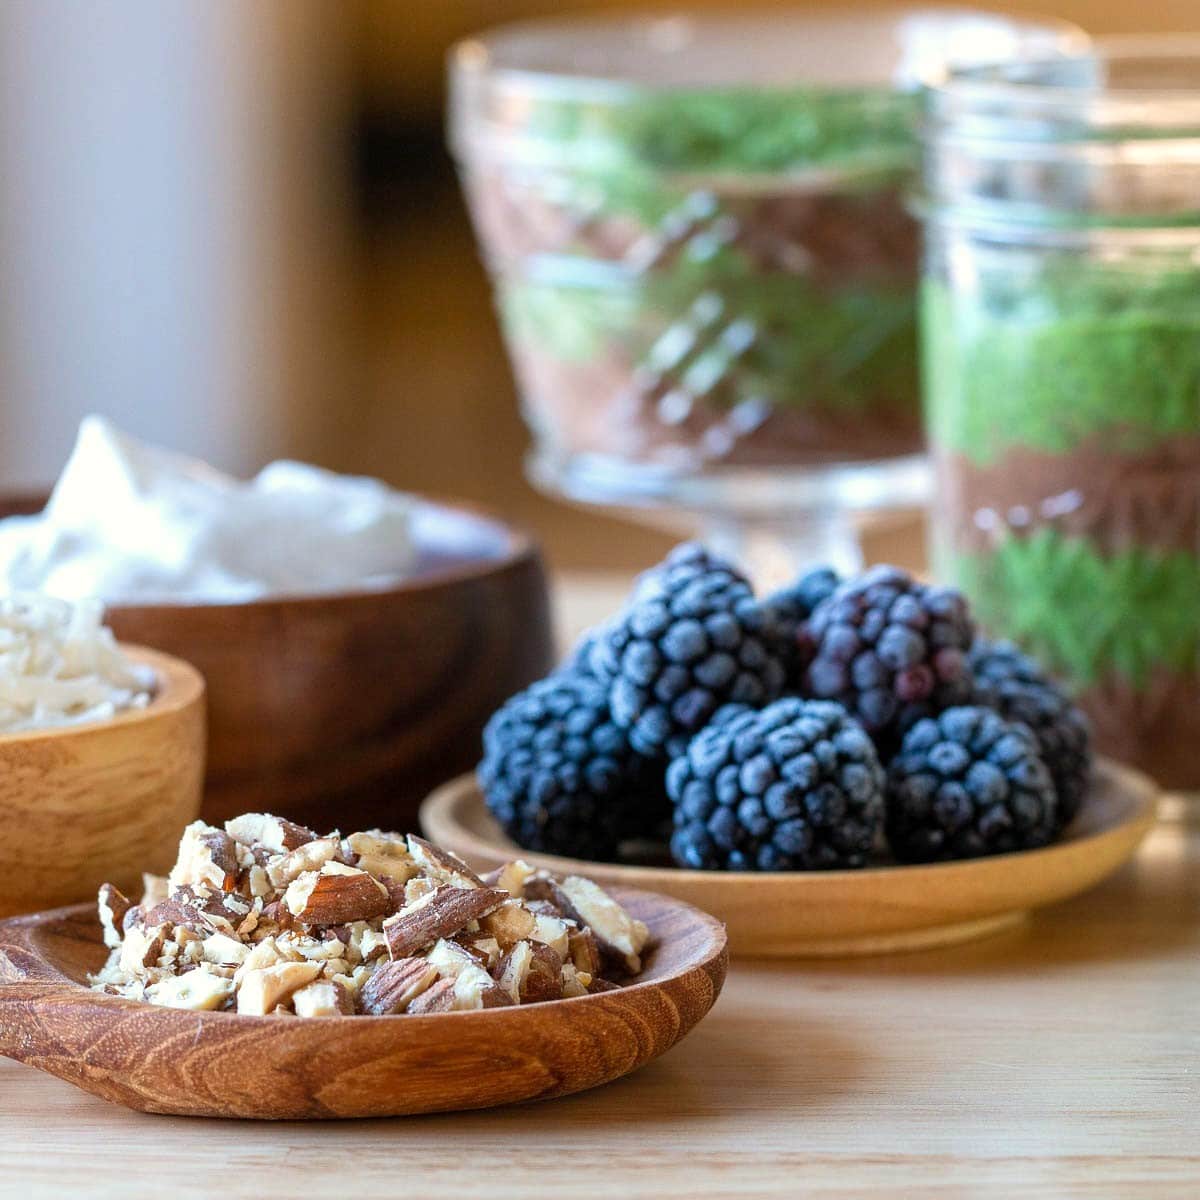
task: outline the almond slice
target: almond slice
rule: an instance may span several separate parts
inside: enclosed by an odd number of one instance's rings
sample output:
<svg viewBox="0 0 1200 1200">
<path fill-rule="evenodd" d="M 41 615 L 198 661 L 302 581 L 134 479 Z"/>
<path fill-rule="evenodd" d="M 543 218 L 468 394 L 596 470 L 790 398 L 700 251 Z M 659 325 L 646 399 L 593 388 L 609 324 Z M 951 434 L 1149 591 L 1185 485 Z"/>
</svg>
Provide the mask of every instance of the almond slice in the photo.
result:
<svg viewBox="0 0 1200 1200">
<path fill-rule="evenodd" d="M 571 928 L 563 918 L 536 914 L 534 922 L 534 927 L 530 935 L 531 940 L 542 943 L 550 947 L 560 958 L 565 959 L 569 952 L 569 939 Z"/>
<path fill-rule="evenodd" d="M 568 916 L 591 929 L 601 949 L 616 959 L 631 975 L 641 971 L 640 955 L 648 940 L 648 930 L 644 923 L 634 918 L 607 893 L 592 881 L 578 876 L 567 876 L 557 888 L 562 898 L 559 902 Z"/>
<path fill-rule="evenodd" d="M 290 882 L 307 872 L 320 870 L 326 863 L 332 862 L 340 852 L 341 846 L 340 838 L 328 837 L 313 840 L 280 857 L 274 857 L 266 864 L 266 872 L 271 884 L 282 891 Z"/>
<path fill-rule="evenodd" d="M 482 877 L 485 885 L 506 890 L 515 899 L 519 900 L 524 898 L 525 881 L 534 874 L 534 868 L 522 860 L 514 860 Z"/>
<path fill-rule="evenodd" d="M 162 1006 L 193 1011 L 212 1011 L 221 1008 L 234 991 L 233 980 L 207 970 L 198 968 L 181 975 L 164 978 L 146 989 L 146 996 L 152 1003 Z"/>
<path fill-rule="evenodd" d="M 418 873 L 418 867 L 411 858 L 405 839 L 399 835 L 374 830 L 350 835 L 343 840 L 342 849 L 348 861 L 381 880 L 389 879 L 400 887 Z"/>
<path fill-rule="evenodd" d="M 513 1001 L 507 991 L 498 984 L 482 967 L 475 963 L 471 963 L 454 976 L 454 996 L 453 1009 L 459 1011 L 469 1011 L 511 1005 Z"/>
<path fill-rule="evenodd" d="M 570 932 L 568 939 L 568 956 L 576 971 L 593 976 L 599 973 L 601 966 L 601 958 L 598 943 L 590 928 Z"/>
<path fill-rule="evenodd" d="M 319 979 L 300 988 L 293 994 L 292 1003 L 297 1016 L 309 1018 L 335 1017 L 353 1014 L 354 1008 L 353 1001 L 347 988 L 337 980 Z"/>
<path fill-rule="evenodd" d="M 455 1001 L 455 981 L 451 979 L 441 979 L 436 982 L 409 1004 L 406 1011 L 411 1015 L 424 1015 L 452 1011 Z"/>
<path fill-rule="evenodd" d="M 469 953 L 485 970 L 492 971 L 498 966 L 503 956 L 503 952 L 499 942 L 494 938 L 481 932 L 473 934 L 456 934 L 456 943 Z"/>
<path fill-rule="evenodd" d="M 562 959 L 553 949 L 542 943 L 531 943 L 532 951 L 529 966 L 520 995 L 521 1003 L 537 1003 L 561 998 L 563 994 Z"/>
<path fill-rule="evenodd" d="M 590 973 L 579 971 L 572 963 L 565 963 L 562 969 L 562 993 L 564 998 L 571 998 L 588 994 L 588 988 L 593 978 Z"/>
<path fill-rule="evenodd" d="M 438 972 L 435 966 L 420 958 L 405 958 L 381 964 L 360 988 L 360 1004 L 363 1011 L 371 1015 L 386 1015 L 404 1012 L 412 1002 L 438 980 Z"/>
<path fill-rule="evenodd" d="M 139 909 L 131 909 L 129 915 L 137 914 L 135 920 L 138 927 L 149 928 L 159 925 L 188 928 L 203 935 L 213 931 L 218 931 L 232 934 L 234 930 L 233 914 L 224 908 L 220 897 L 209 894 L 202 894 L 186 886 L 178 889 L 166 900 L 143 912 Z"/>
<path fill-rule="evenodd" d="M 480 927 L 483 932 L 495 938 L 502 948 L 506 949 L 518 942 L 531 936 L 536 924 L 536 918 L 518 901 L 509 899 L 493 911 L 480 919 Z"/>
<path fill-rule="evenodd" d="M 316 833 L 304 827 L 282 818 L 263 813 L 247 813 L 225 822 L 225 831 L 237 842 L 248 847 L 261 846 L 275 853 L 286 853 L 317 839 Z"/>
<path fill-rule="evenodd" d="M 533 958 L 533 950 L 530 942 L 522 941 L 513 946 L 502 959 L 497 976 L 498 983 L 505 989 L 514 1003 L 520 1003 L 525 984 Z"/>
<path fill-rule="evenodd" d="M 117 889 L 111 884 L 106 883 L 100 886 L 98 897 L 98 910 L 103 932 L 104 944 L 111 949 L 119 948 L 122 942 L 123 924 L 126 915 L 133 907 L 130 901 Z"/>
<path fill-rule="evenodd" d="M 231 964 L 236 966 L 243 964 L 250 952 L 250 947 L 235 937 L 215 931 L 200 943 L 204 961 L 220 965 Z"/>
<path fill-rule="evenodd" d="M 237 993 L 237 1010 L 239 1014 L 266 1015 L 288 1000 L 295 991 L 313 981 L 322 971 L 321 963 L 297 962 L 284 962 L 273 966 L 240 972 Z"/>
<path fill-rule="evenodd" d="M 176 862 L 168 878 L 169 889 L 173 892 L 184 886 L 193 885 L 225 892 L 234 890 L 240 868 L 235 841 L 226 833 L 201 821 L 196 821 L 186 828 L 182 837 Z"/>
<path fill-rule="evenodd" d="M 159 925 L 151 928 L 134 927 L 126 933 L 119 952 L 119 964 L 121 969 L 131 976 L 144 976 L 158 959 L 165 944 L 166 936 L 166 926 Z"/>
<path fill-rule="evenodd" d="M 411 833 L 407 839 L 410 856 L 426 874 L 437 882 L 465 889 L 485 887 L 483 881 L 461 860 L 452 854 Z"/>
<path fill-rule="evenodd" d="M 389 953 L 393 959 L 403 958 L 442 938 L 449 938 L 464 928 L 470 921 L 478 919 L 508 900 L 508 893 L 482 887 L 465 889 L 449 886 L 440 886 L 384 921 L 383 929 L 388 941 Z"/>
<path fill-rule="evenodd" d="M 291 914 L 307 924 L 323 926 L 370 920 L 389 912 L 392 906 L 388 890 L 364 870 L 330 861 L 324 864 L 318 872 L 307 872 L 290 882 L 284 897 L 284 904 Z"/>
</svg>

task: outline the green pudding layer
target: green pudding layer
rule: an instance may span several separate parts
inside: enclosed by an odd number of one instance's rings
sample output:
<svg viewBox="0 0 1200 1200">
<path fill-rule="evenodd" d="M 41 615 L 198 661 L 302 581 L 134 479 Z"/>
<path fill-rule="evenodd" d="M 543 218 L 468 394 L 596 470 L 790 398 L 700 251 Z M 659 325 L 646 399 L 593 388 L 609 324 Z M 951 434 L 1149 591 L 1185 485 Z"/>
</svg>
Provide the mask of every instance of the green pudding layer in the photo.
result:
<svg viewBox="0 0 1200 1200">
<path fill-rule="evenodd" d="M 951 294 L 945 284 L 933 280 L 923 285 L 921 301 L 926 403 L 931 437 L 936 444 L 984 465 L 998 461 L 1011 446 L 1061 454 L 1102 430 L 1112 448 L 1134 452 L 1176 435 L 1200 432 L 1200 271 L 1175 270 L 1141 279 L 1124 270 L 1089 269 L 1082 274 L 1078 264 L 1067 264 L 1032 281 L 1025 276 L 984 280 L 981 295 Z"/>
<path fill-rule="evenodd" d="M 1082 689 L 1114 677 L 1142 690 L 1155 671 L 1190 672 L 1200 663 L 1200 522 L 1189 507 L 1196 481 L 1185 464 L 1200 451 L 1200 270 L 1180 268 L 1178 260 L 1127 259 L 1112 265 L 1038 250 L 979 251 L 970 280 L 953 293 L 939 280 L 924 283 L 921 302 L 926 407 L 931 438 L 970 504 L 990 507 L 992 521 L 1019 506 L 1034 515 L 1032 525 L 1002 534 L 993 548 L 975 529 L 976 512 L 938 513 L 940 569 L 968 593 L 986 627 L 1017 639 Z M 1073 488 L 1087 516 L 1055 518 L 1052 503 Z"/>
<path fill-rule="evenodd" d="M 672 176 L 722 175 L 777 176 L 814 169 L 907 175 L 917 163 L 916 120 L 919 105 L 915 95 L 878 90 L 762 89 L 645 91 L 613 102 L 588 102 L 577 97 L 556 101 L 543 99 L 531 106 L 524 135 L 537 145 L 540 161 L 569 175 L 601 212 L 626 214 L 654 223 L 678 203 L 681 183 Z"/>
<path fill-rule="evenodd" d="M 1196 605 L 1200 592 L 1200 558 L 1193 554 L 1136 548 L 1103 557 L 1086 538 L 1065 537 L 1046 527 L 1027 537 L 1008 537 L 993 552 L 959 552 L 941 564 L 944 574 L 970 595 L 982 625 L 1018 640 L 1048 666 L 1086 688 L 1113 674 L 1142 689 L 1156 667 L 1185 673 L 1200 664 L 1200 619 Z"/>
</svg>

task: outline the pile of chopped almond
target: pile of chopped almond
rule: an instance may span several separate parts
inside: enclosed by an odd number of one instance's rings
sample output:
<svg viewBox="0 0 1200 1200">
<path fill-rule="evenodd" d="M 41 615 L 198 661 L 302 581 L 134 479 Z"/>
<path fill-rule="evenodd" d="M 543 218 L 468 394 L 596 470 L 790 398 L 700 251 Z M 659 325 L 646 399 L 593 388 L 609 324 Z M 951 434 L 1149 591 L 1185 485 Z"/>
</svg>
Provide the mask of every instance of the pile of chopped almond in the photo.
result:
<svg viewBox="0 0 1200 1200">
<path fill-rule="evenodd" d="M 306 1016 L 425 1014 L 539 1002 L 606 990 L 639 971 L 648 931 L 597 885 L 579 876 L 558 880 L 517 860 L 481 879 L 457 858 L 417 837 L 375 831 L 323 837 L 284 819 L 264 814 L 247 814 L 227 822 L 223 830 L 197 821 L 184 832 L 177 861 L 168 879 L 147 877 L 146 896 L 135 906 L 108 883 L 100 889 L 99 912 L 110 959 L 91 984 L 106 993 L 176 1008 Z"/>
</svg>

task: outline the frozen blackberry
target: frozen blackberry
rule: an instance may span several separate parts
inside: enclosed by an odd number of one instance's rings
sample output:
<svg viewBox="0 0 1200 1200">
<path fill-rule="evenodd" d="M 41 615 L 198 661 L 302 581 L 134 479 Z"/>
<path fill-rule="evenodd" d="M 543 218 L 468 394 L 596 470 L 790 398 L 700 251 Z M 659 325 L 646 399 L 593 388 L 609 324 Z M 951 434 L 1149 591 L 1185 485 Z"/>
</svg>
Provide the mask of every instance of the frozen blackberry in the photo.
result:
<svg viewBox="0 0 1200 1200">
<path fill-rule="evenodd" d="M 611 721 L 605 688 L 581 672 L 561 671 L 513 697 L 493 715 L 484 732 L 484 756 L 477 775 L 489 808 L 511 838 L 526 849 L 588 859 L 609 860 L 615 857 L 620 843 L 629 838 L 652 837 L 668 818 L 669 810 L 663 793 L 661 768 L 633 752 L 624 733 Z"/>
<path fill-rule="evenodd" d="M 818 566 L 805 571 L 789 586 L 773 593 L 763 603 L 770 606 L 784 619 L 798 626 L 807 620 L 820 603 L 832 595 L 841 582 L 835 570 L 828 566 Z"/>
<path fill-rule="evenodd" d="M 1056 786 L 1060 828 L 1072 822 L 1081 807 L 1091 771 L 1091 733 L 1087 717 L 1045 673 L 1012 643 L 977 639 L 970 655 L 974 689 L 973 702 L 992 708 L 1006 719 L 1023 723 L 1033 731 Z"/>
<path fill-rule="evenodd" d="M 759 706 L 779 696 L 786 676 L 768 616 L 756 605 L 749 583 L 733 567 L 693 543 L 677 548 L 662 564 L 643 575 L 626 610 L 594 635 L 586 657 L 591 673 L 607 687 L 612 720 L 627 733 L 634 749 L 647 756 L 675 756 L 683 751 L 690 736 L 702 728 L 719 706 L 731 702 Z"/>
<path fill-rule="evenodd" d="M 882 828 L 884 775 L 871 739 L 839 704 L 785 697 L 758 711 L 744 707 L 723 709 L 716 721 L 693 738 L 685 754 L 672 761 L 667 773 L 667 789 L 674 806 L 673 857 L 679 866 L 702 869 L 782 870 L 863 867 Z"/>
<path fill-rule="evenodd" d="M 839 587 L 816 607 L 803 634 L 810 655 L 802 690 L 814 697 L 839 701 L 873 735 L 885 756 L 893 751 L 903 733 L 915 720 L 971 699 L 971 684 L 967 655 L 973 640 L 973 625 L 963 596 L 953 589 L 922 584 L 897 567 L 877 566 Z"/>
<path fill-rule="evenodd" d="M 886 830 L 889 844 L 898 860 L 913 862 L 968 858 L 1038 847 L 1049 843 L 1056 832 L 1057 802 L 1054 784 L 1032 732 L 1024 725 L 1006 720 L 993 710 L 978 705 L 947 709 L 937 717 L 921 719 L 910 729 L 888 771 Z"/>
<path fill-rule="evenodd" d="M 804 672 L 808 665 L 811 649 L 805 636 L 806 622 L 819 604 L 830 596 L 840 583 L 839 576 L 830 566 L 817 566 L 802 573 L 791 585 L 772 594 L 762 601 L 762 606 L 779 643 L 779 656 L 786 667 L 788 690 L 802 690 Z"/>
</svg>

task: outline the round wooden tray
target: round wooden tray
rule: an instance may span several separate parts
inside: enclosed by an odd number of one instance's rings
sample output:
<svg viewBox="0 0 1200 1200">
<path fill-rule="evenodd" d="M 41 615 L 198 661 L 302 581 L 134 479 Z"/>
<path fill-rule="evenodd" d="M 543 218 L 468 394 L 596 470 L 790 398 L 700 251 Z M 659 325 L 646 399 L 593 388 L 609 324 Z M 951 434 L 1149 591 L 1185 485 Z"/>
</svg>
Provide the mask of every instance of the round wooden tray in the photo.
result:
<svg viewBox="0 0 1200 1200">
<path fill-rule="evenodd" d="M 829 957 L 911 950 L 963 941 L 1002 930 L 1038 908 L 1071 897 L 1095 885 L 1131 857 L 1154 821 L 1158 789 L 1146 776 L 1110 762 L 1100 762 L 1084 809 L 1059 842 L 1038 850 L 951 863 L 876 867 L 851 871 L 772 873 L 730 873 L 587 862 L 522 851 L 506 838 L 486 808 L 473 777 L 463 776 L 433 793 L 422 807 L 421 822 L 430 839 L 485 871 L 517 857 L 558 874 L 583 873 L 603 884 L 645 888 L 682 899 L 712 914 L 727 925 L 731 954 L 744 957 Z"/>
<path fill-rule="evenodd" d="M 136 1110 L 183 1115 L 269 1119 L 378 1117 L 486 1107 L 566 1095 L 622 1077 L 671 1048 L 708 1013 L 720 993 L 727 966 L 726 938 L 718 922 L 680 901 L 628 889 L 613 892 L 650 929 L 651 943 L 638 981 L 616 990 L 539 1004 L 433 1015 L 302 1019 L 174 1010 L 98 993 L 86 987 L 86 974 L 100 968 L 106 957 L 94 903 L 0 922 L 0 1054 L 33 1065 L 96 1095 Z"/>
</svg>

